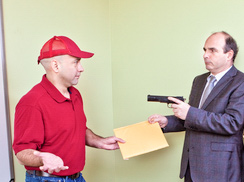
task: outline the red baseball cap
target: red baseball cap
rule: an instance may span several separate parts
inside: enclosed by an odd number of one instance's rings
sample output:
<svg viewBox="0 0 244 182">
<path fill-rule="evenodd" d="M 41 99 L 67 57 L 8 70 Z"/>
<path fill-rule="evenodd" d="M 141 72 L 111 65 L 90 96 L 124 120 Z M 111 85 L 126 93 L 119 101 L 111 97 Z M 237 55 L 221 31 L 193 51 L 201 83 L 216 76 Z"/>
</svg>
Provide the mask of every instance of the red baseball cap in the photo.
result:
<svg viewBox="0 0 244 182">
<path fill-rule="evenodd" d="M 54 37 L 47 41 L 43 46 L 40 52 L 40 56 L 38 58 L 38 64 L 41 62 L 39 61 L 45 58 L 50 58 L 55 56 L 64 55 L 68 55 L 73 56 L 79 58 L 89 58 L 93 56 L 95 54 L 93 53 L 82 51 L 80 49 L 76 44 L 76 43 L 67 37 L 63 36 L 54 36 Z"/>
</svg>

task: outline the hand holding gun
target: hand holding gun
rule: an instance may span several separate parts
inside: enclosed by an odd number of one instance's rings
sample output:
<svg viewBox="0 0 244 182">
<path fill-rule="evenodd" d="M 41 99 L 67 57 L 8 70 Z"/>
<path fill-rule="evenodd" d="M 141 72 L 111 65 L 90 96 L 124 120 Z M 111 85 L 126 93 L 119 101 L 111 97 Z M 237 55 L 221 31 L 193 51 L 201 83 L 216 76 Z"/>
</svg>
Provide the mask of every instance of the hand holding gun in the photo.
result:
<svg viewBox="0 0 244 182">
<path fill-rule="evenodd" d="M 167 103 L 167 105 L 171 103 L 172 104 L 170 108 L 172 108 L 175 116 L 183 120 L 185 120 L 190 107 L 190 105 L 184 102 L 185 99 L 181 96 L 174 97 L 162 96 L 148 95 L 148 101 L 152 101 L 156 102 Z"/>
</svg>

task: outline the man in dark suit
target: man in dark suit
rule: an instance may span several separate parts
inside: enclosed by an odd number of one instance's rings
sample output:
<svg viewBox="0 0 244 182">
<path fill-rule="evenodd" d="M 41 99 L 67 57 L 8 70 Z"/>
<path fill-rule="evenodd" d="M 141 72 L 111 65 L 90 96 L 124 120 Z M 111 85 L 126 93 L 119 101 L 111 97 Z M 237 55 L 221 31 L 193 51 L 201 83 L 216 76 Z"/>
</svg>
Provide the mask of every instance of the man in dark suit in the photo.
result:
<svg viewBox="0 0 244 182">
<path fill-rule="evenodd" d="M 181 164 L 180 178 L 185 178 L 185 182 L 241 182 L 242 157 L 243 143 L 242 139 L 244 119 L 244 74 L 235 68 L 233 64 L 238 50 L 236 42 L 230 35 L 225 32 L 216 32 L 207 39 L 204 46 L 204 54 L 203 56 L 206 68 L 209 72 L 196 77 L 193 82 L 192 88 L 188 104 L 171 97 L 168 98 L 176 103 L 171 105 L 174 115 L 170 116 L 165 116 L 154 114 L 147 119 L 151 123 L 158 122 L 162 128 L 164 132 L 168 132 L 185 131 L 185 139 Z M 212 83 L 212 91 L 209 88 Z M 210 92 L 206 97 L 206 92 Z"/>
</svg>

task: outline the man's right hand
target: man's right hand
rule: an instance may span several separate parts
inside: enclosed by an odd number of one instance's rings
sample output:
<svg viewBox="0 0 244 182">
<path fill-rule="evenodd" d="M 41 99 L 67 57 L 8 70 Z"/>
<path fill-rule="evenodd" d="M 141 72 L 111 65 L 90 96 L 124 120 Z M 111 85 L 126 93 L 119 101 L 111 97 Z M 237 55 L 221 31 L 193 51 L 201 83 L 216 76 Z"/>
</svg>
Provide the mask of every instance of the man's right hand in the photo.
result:
<svg viewBox="0 0 244 182">
<path fill-rule="evenodd" d="M 34 155 L 40 157 L 43 163 L 43 164 L 44 165 L 39 167 L 41 171 L 48 171 L 48 173 L 52 174 L 53 172 L 57 172 L 57 173 L 61 171 L 61 170 L 65 170 L 69 168 L 68 166 L 64 166 L 64 164 L 63 160 L 59 157 L 51 153 L 45 152 L 34 151 Z"/>
<path fill-rule="evenodd" d="M 166 127 L 168 123 L 168 119 L 164 116 L 157 114 L 153 114 L 155 115 L 151 115 L 148 119 L 148 122 L 152 124 L 158 122 L 161 128 L 165 128 Z"/>
</svg>

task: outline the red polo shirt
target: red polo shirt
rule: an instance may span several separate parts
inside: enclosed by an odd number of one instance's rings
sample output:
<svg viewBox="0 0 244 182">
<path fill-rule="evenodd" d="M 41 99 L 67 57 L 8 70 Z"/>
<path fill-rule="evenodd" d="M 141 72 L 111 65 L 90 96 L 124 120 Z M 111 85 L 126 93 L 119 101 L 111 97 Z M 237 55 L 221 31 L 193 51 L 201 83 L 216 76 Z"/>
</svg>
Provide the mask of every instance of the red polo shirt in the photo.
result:
<svg viewBox="0 0 244 182">
<path fill-rule="evenodd" d="M 82 98 L 78 90 L 72 86 L 69 89 L 71 99 L 66 99 L 44 75 L 41 82 L 35 86 L 25 95 L 21 99 L 17 105 L 15 114 L 14 137 L 13 148 L 16 153 L 25 149 L 34 149 L 43 152 L 50 152 L 62 158 L 65 166 L 69 166 L 69 169 L 54 174 L 61 176 L 70 175 L 82 171 L 85 164 L 85 144 L 86 122 L 86 118 L 83 109 L 83 103 Z M 39 168 L 24 166 L 29 170 L 39 170 Z"/>
</svg>

